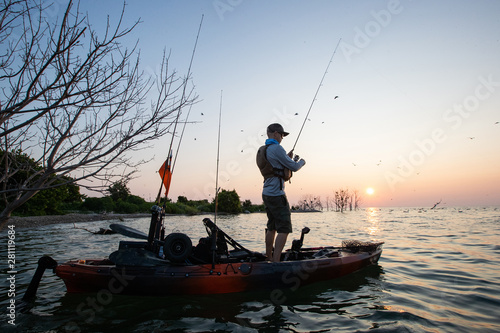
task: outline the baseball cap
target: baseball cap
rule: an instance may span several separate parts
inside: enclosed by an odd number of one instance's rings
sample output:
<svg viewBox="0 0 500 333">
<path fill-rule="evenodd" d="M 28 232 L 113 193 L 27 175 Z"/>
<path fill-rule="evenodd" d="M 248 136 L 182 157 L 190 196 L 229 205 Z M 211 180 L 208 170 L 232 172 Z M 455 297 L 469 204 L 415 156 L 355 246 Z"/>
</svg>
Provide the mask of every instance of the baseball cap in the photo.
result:
<svg viewBox="0 0 500 333">
<path fill-rule="evenodd" d="M 270 124 L 267 128 L 267 132 L 271 133 L 276 132 L 277 132 L 283 135 L 283 136 L 287 136 L 289 133 L 284 131 L 284 129 L 281 124 L 277 123 L 272 123 L 274 124 Z"/>
</svg>

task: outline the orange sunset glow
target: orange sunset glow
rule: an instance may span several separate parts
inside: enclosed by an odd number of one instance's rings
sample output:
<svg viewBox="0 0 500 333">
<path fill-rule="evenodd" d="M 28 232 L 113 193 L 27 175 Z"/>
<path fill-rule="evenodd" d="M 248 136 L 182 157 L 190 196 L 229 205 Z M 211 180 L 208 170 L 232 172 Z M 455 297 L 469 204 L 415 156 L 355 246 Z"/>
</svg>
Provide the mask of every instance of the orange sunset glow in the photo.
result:
<svg viewBox="0 0 500 333">
<path fill-rule="evenodd" d="M 124 20 L 129 23 L 138 16 L 146 23 L 138 26 L 142 61 L 148 71 L 155 72 L 160 61 L 152 55 L 162 54 L 164 48 L 171 50 L 170 65 L 181 73 L 187 70 L 201 15 L 205 16 L 192 67 L 192 83 L 201 100 L 192 108 L 178 154 L 169 195 L 174 201 L 181 195 L 193 200 L 214 198 L 217 152 L 220 148 L 219 186 L 228 190 L 236 190 L 241 199 L 261 204 L 262 178 L 255 164 L 255 154 L 266 138 L 265 131 L 268 124 L 279 121 L 290 134 L 280 143 L 288 151 L 296 144 L 294 152 L 306 160 L 306 164 L 285 186 L 291 205 L 306 195 L 313 195 L 325 200 L 342 187 L 362 194 L 364 206 L 431 206 L 440 199 L 445 205 L 500 205 L 500 115 L 497 108 L 500 103 L 500 46 L 498 40 L 498 20 L 491 18 L 495 10 L 463 20 L 448 13 L 449 5 L 433 3 L 431 12 L 420 2 L 399 3 L 392 13 L 386 9 L 374 10 L 371 4 L 356 4 L 356 10 L 338 2 L 327 2 L 317 6 L 305 2 L 268 8 L 261 3 L 247 3 L 215 11 L 210 1 L 193 6 L 187 2 L 155 2 L 155 9 L 135 1 L 128 4 Z M 136 158 L 151 159 L 129 185 L 132 192 L 148 200 L 156 195 L 161 182 L 157 171 L 166 158 L 171 137 L 136 153 Z M 85 1 L 80 5 L 96 22 L 105 21 L 107 13 L 121 10 L 122 3 Z M 218 142 L 219 110 L 221 114 L 220 147 Z M 425 25 L 421 25 L 422 12 L 427 12 Z M 284 19 L 303 15 L 302 21 Z M 324 73 L 324 79 L 315 99 L 315 94 Z M 329 63 L 337 43 L 339 48 Z M 174 140 L 176 147 L 181 132 Z"/>
</svg>

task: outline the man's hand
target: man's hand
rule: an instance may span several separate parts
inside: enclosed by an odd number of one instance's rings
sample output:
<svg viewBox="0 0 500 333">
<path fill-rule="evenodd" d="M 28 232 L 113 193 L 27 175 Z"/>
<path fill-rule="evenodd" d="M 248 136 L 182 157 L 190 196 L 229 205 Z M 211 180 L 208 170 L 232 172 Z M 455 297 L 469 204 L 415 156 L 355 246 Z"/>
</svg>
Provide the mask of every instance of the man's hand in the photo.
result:
<svg viewBox="0 0 500 333">
<path fill-rule="evenodd" d="M 293 148 L 288 154 L 288 156 L 294 160 L 296 162 L 300 161 L 300 160 L 304 161 L 304 165 L 305 164 L 305 160 L 300 158 L 300 156 L 298 155 L 294 155 L 293 152 Z"/>
</svg>

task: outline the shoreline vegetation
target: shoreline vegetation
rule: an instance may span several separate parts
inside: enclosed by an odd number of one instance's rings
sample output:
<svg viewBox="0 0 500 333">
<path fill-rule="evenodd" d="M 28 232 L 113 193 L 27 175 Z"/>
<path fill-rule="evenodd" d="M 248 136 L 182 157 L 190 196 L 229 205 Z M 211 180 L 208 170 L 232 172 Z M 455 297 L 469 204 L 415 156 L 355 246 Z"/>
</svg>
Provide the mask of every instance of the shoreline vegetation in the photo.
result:
<svg viewBox="0 0 500 333">
<path fill-rule="evenodd" d="M 6 225 L 13 225 L 18 228 L 38 227 L 52 224 L 90 222 L 97 221 L 123 221 L 127 219 L 151 217 L 151 209 L 156 203 L 147 202 L 142 198 L 129 194 L 129 190 L 123 184 L 121 188 L 122 195 L 99 197 L 84 197 L 78 196 L 78 200 L 67 202 L 58 200 L 50 205 L 42 197 L 40 202 L 35 202 L 18 211 L 7 220 Z M 166 215 L 188 215 L 211 214 L 215 213 L 215 203 L 207 200 L 190 200 L 180 195 L 176 203 L 162 198 Z M 248 200 L 242 203 L 235 191 L 222 190 L 219 194 L 219 214 L 234 214 L 260 211 L 264 210 L 263 205 L 254 205 Z M 114 194 L 114 189 L 109 191 Z"/>
<path fill-rule="evenodd" d="M 13 225 L 17 228 L 22 229 L 20 228 L 38 227 L 55 224 L 70 223 L 79 223 L 99 221 L 109 221 L 114 220 L 123 222 L 127 219 L 146 218 L 151 217 L 151 213 L 132 213 L 128 214 L 124 213 L 123 214 L 117 213 L 70 213 L 62 215 L 52 215 L 30 216 L 14 216 L 10 217 L 7 223 L 9 225 Z M 322 212 L 315 210 L 308 211 L 300 210 L 292 210 L 292 212 L 298 213 L 317 212 Z M 200 212 L 195 215 L 208 214 L 215 214 L 212 212 Z M 194 215 L 192 214 L 166 214 L 167 216 L 178 215 Z M 265 211 L 254 211 L 253 213 L 265 213 Z M 226 215 L 229 213 L 220 212 L 219 215 Z M 250 212 L 243 212 L 239 214 L 251 213 Z"/>
</svg>

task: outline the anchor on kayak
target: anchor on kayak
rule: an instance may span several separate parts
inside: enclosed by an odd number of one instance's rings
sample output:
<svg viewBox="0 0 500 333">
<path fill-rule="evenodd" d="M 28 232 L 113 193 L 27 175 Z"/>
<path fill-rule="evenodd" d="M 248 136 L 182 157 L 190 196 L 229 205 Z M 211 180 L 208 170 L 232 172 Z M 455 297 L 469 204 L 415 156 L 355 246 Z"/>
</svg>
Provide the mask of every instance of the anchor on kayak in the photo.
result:
<svg viewBox="0 0 500 333">
<path fill-rule="evenodd" d="M 28 301 L 34 298 L 36 295 L 37 290 L 44 273 L 47 268 L 56 270 L 55 269 L 58 265 L 56 261 L 49 256 L 44 255 L 38 261 L 38 265 L 34 275 L 22 299 L 24 301 Z"/>
</svg>

